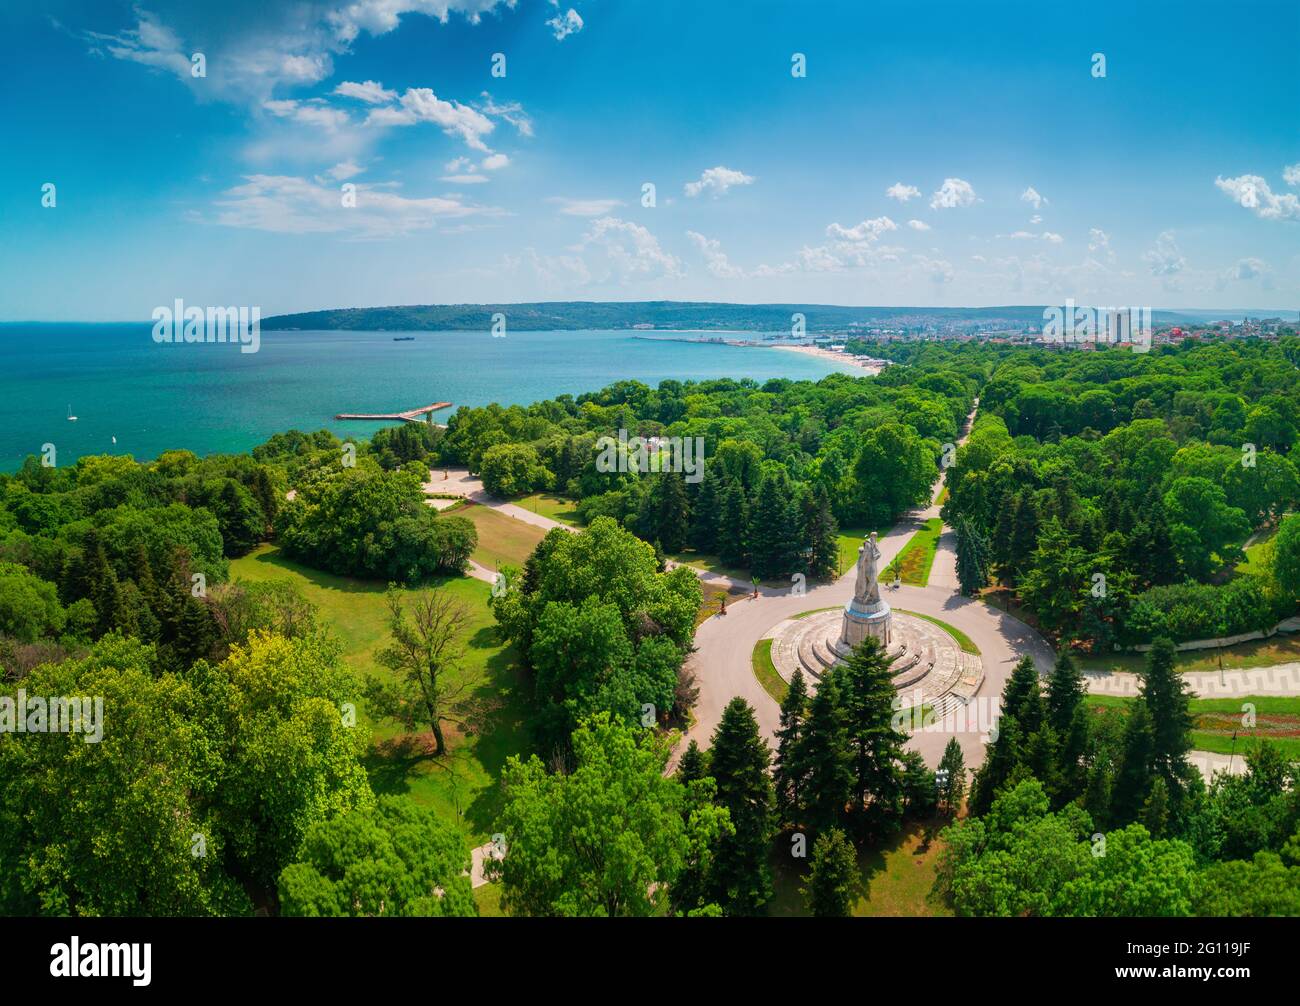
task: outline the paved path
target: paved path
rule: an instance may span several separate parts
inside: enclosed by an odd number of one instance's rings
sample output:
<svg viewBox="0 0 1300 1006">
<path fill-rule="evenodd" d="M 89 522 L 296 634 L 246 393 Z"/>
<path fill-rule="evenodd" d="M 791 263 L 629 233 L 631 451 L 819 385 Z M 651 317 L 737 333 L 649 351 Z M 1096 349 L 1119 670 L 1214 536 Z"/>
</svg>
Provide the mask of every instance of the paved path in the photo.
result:
<svg viewBox="0 0 1300 1006">
<path fill-rule="evenodd" d="M 1300 695 L 1300 663 L 1292 662 L 1256 668 L 1247 668 L 1218 671 L 1186 672 L 1181 675 L 1192 694 L 1204 698 L 1223 698 L 1253 695 L 1262 696 L 1289 696 Z M 1085 675 L 1089 691 L 1096 694 L 1130 697 L 1138 694 L 1139 677 L 1131 672 L 1090 672 Z"/>
</svg>

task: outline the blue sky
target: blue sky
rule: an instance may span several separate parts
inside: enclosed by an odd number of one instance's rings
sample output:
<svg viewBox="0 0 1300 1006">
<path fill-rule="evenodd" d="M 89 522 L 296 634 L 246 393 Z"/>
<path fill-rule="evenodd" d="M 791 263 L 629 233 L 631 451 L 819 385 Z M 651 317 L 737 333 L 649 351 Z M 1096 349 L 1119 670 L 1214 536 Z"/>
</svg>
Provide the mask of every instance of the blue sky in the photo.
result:
<svg viewBox="0 0 1300 1006">
<path fill-rule="evenodd" d="M 4 156 L 0 160 L 0 319 L 147 319 L 156 304 L 258 304 L 264 313 L 402 303 L 651 298 L 954 306 L 1055 302 L 1300 310 L 1300 6 L 1290 0 L 1253 3 L 920 3 L 631 0 L 262 0 L 18 3 L 0 13 Z M 806 77 L 791 75 L 793 54 L 806 57 Z M 642 205 L 645 182 L 655 185 L 655 206 Z M 54 184 L 55 206 L 41 205 L 45 184 Z M 505 76 L 492 75 L 495 53 L 505 56 Z M 1105 77 L 1094 75 L 1095 53 L 1105 54 Z"/>
</svg>

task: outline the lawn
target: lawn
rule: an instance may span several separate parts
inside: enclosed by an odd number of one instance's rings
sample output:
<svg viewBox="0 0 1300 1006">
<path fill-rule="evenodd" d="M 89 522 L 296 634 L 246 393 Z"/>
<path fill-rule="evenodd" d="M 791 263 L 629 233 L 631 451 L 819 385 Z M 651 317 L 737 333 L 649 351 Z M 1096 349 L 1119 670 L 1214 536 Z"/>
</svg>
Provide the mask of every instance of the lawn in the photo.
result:
<svg viewBox="0 0 1300 1006">
<path fill-rule="evenodd" d="M 1284 696 L 1246 696 L 1237 698 L 1190 699 L 1189 710 L 1193 718 L 1192 741 L 1193 749 L 1218 753 L 1243 755 L 1259 740 L 1265 740 L 1275 745 L 1286 758 L 1300 758 L 1300 697 Z M 1128 697 L 1089 695 L 1087 701 L 1090 707 L 1126 710 L 1134 700 Z M 1248 703 L 1254 706 L 1255 726 L 1250 729 L 1243 726 L 1244 706 Z"/>
<path fill-rule="evenodd" d="M 874 529 L 878 536 L 882 536 L 888 532 L 893 525 L 886 525 L 878 528 L 841 528 L 838 535 L 839 564 L 837 572 L 840 574 L 852 568 L 857 561 L 858 549 L 862 546 L 864 538 L 868 537 Z"/>
<path fill-rule="evenodd" d="M 752 656 L 752 666 L 756 677 L 761 685 L 778 704 L 783 702 L 788 692 L 789 687 L 774 666 L 771 656 L 772 639 L 763 639 L 756 644 Z"/>
<path fill-rule="evenodd" d="M 942 533 L 943 523 L 940 518 L 931 518 L 926 521 L 926 526 L 914 534 L 898 555 L 902 570 L 901 578 L 903 583 L 918 586 L 926 586 L 939 539 Z"/>
<path fill-rule="evenodd" d="M 861 877 L 861 893 L 851 913 L 859 917 L 919 917 L 952 916 L 952 911 L 932 894 L 937 858 L 943 843 L 936 837 L 948 820 L 937 816 L 933 821 L 910 822 L 882 847 L 862 850 L 857 854 Z M 797 860 L 789 856 L 790 836 L 777 837 L 772 858 L 775 897 L 768 905 L 768 916 L 804 916 L 809 915 L 805 900 L 799 889 L 804 884 L 807 859 Z"/>
<path fill-rule="evenodd" d="M 542 492 L 533 494 L 514 501 L 518 506 L 572 527 L 584 527 L 580 519 L 575 501 L 555 494 Z"/>
<path fill-rule="evenodd" d="M 450 751 L 437 762 L 425 754 L 426 735 L 405 735 L 391 722 L 372 723 L 363 707 L 360 718 L 372 727 L 375 743 L 365 763 L 377 793 L 405 793 L 449 819 L 460 819 L 470 841 L 477 845 L 490 838 L 499 807 L 498 776 L 507 756 L 528 750 L 524 720 L 528 703 L 516 674 L 512 650 L 501 643 L 488 607 L 489 585 L 466 577 L 433 581 L 465 603 L 470 612 L 463 672 L 480 682 L 474 695 L 486 705 L 475 730 L 445 729 Z M 231 577 L 253 581 L 280 579 L 292 580 L 318 608 L 321 619 L 342 642 L 345 661 L 361 675 L 391 673 L 376 662 L 374 653 L 387 642 L 385 584 L 322 573 L 282 558 L 275 546 L 263 545 L 249 555 L 231 562 Z"/>
<path fill-rule="evenodd" d="M 1261 573 L 1260 564 L 1263 553 L 1276 534 L 1276 528 L 1271 528 L 1260 533 L 1256 541 L 1244 549 L 1246 560 L 1235 567 L 1238 573 Z"/>
<path fill-rule="evenodd" d="M 506 565 L 521 567 L 547 532 L 544 528 L 518 520 L 492 508 L 472 503 L 468 504 L 455 510 L 455 515 L 465 517 L 474 523 L 478 531 L 479 543 L 472 556 L 475 561 L 492 570 L 497 570 Z"/>
<path fill-rule="evenodd" d="M 1175 665 L 1180 672 L 1220 670 L 1220 660 L 1224 670 L 1253 668 L 1300 661 L 1300 634 L 1278 634 L 1268 639 L 1255 640 L 1215 649 L 1178 652 L 1175 658 Z M 1116 653 L 1104 656 L 1076 656 L 1076 663 L 1081 671 L 1116 671 L 1139 672 L 1146 668 L 1146 655 L 1139 653 Z"/>
</svg>

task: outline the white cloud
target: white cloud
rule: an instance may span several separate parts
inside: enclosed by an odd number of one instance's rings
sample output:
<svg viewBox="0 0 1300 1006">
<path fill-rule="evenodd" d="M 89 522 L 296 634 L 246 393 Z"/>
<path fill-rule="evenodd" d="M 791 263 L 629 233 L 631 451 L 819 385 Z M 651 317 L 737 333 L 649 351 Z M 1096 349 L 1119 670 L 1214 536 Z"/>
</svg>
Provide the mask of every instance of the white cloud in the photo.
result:
<svg viewBox="0 0 1300 1006">
<path fill-rule="evenodd" d="M 1039 224 L 1042 220 L 1042 215 L 1035 213 L 1030 218 L 1029 223 L 1035 225 Z"/>
<path fill-rule="evenodd" d="M 333 166 L 328 172 L 330 176 L 339 181 L 344 181 L 358 174 L 362 173 L 363 169 L 352 161 L 345 161 Z"/>
<path fill-rule="evenodd" d="M 1029 185 L 1020 197 L 1020 201 L 1032 204 L 1035 210 L 1039 210 L 1044 205 L 1048 205 L 1048 200 L 1044 197 L 1033 187 Z"/>
<path fill-rule="evenodd" d="M 1092 252 L 1104 250 L 1109 251 L 1109 237 L 1104 231 L 1099 228 L 1090 228 L 1088 250 Z"/>
<path fill-rule="evenodd" d="M 1216 178 L 1215 183 L 1218 188 L 1240 205 L 1251 210 L 1261 219 L 1300 219 L 1300 197 L 1292 193 L 1273 193 L 1265 178 L 1257 175 L 1242 175 L 1235 178 Z"/>
<path fill-rule="evenodd" d="M 558 205 L 560 213 L 568 216 L 589 217 L 607 216 L 617 207 L 624 205 L 621 200 L 613 199 L 573 199 L 565 197 L 549 197 L 546 202 Z"/>
<path fill-rule="evenodd" d="M 686 234 L 697 247 L 705 258 L 707 270 L 714 276 L 726 279 L 743 277 L 743 270 L 731 264 L 726 254 L 722 252 L 720 242 L 715 239 L 708 238 L 697 232 L 688 230 Z"/>
<path fill-rule="evenodd" d="M 216 212 L 213 222 L 224 226 L 282 233 L 336 233 L 365 238 L 393 237 L 433 227 L 442 219 L 454 219 L 480 215 L 499 215 L 499 210 L 464 203 L 455 198 L 435 197 L 411 199 L 393 192 L 355 184 L 356 206 L 344 206 L 340 186 L 323 185 L 298 177 L 257 174 L 245 176 L 245 183 L 226 190 L 215 203 Z"/>
<path fill-rule="evenodd" d="M 1045 231 L 1038 233 L 1023 230 L 1019 230 L 1006 235 L 996 235 L 999 237 L 1005 237 L 1014 240 L 1040 240 L 1052 244 L 1059 244 L 1063 242 L 1063 237 L 1059 234 L 1049 231 Z"/>
<path fill-rule="evenodd" d="M 923 274 L 933 282 L 940 285 L 952 282 L 955 274 L 952 266 L 948 261 L 941 259 L 932 259 L 923 255 L 915 255 L 913 259 L 916 266 Z"/>
<path fill-rule="evenodd" d="M 350 119 L 346 112 L 332 107 L 318 99 L 301 102 L 293 99 L 281 99 L 262 102 L 262 108 L 277 117 L 287 119 L 333 132 L 348 124 Z"/>
<path fill-rule="evenodd" d="M 918 231 L 928 231 L 931 229 L 930 225 L 920 220 L 914 219 L 910 219 L 907 224 L 911 229 Z"/>
<path fill-rule="evenodd" d="M 1186 262 L 1176 242 L 1172 231 L 1164 231 L 1157 237 L 1155 245 L 1141 257 L 1149 264 L 1152 275 L 1169 277 L 1184 271 Z"/>
<path fill-rule="evenodd" d="M 575 9 L 570 8 L 565 14 L 558 14 L 545 22 L 552 30 L 554 37 L 557 41 L 562 41 L 569 36 L 582 30 L 584 23 L 582 18 Z"/>
<path fill-rule="evenodd" d="M 486 115 L 498 117 L 515 127 L 520 136 L 530 137 L 534 135 L 532 123 L 519 102 L 497 103 L 489 92 L 483 91 L 480 96 L 485 100 L 479 109 Z"/>
<path fill-rule="evenodd" d="M 383 127 L 392 126 L 410 126 L 424 121 L 436 125 L 448 136 L 458 137 L 472 149 L 489 152 L 483 138 L 493 131 L 495 124 L 489 118 L 470 106 L 438 98 L 430 88 L 408 88 L 403 94 L 398 104 L 374 108 L 367 117 L 366 124 Z"/>
<path fill-rule="evenodd" d="M 608 274 L 624 280 L 645 277 L 678 277 L 682 275 L 681 263 L 677 258 L 661 248 L 657 239 L 643 226 L 614 217 L 606 216 L 594 220 L 589 231 L 583 235 L 575 251 L 595 250 L 604 254 Z"/>
<path fill-rule="evenodd" d="M 1260 258 L 1248 257 L 1239 260 L 1235 267 L 1228 270 L 1228 278 L 1238 280 L 1249 280 L 1255 278 L 1268 276 L 1272 271 L 1270 266 Z"/>
<path fill-rule="evenodd" d="M 515 0 L 354 0 L 342 4 L 332 3 L 328 6 L 338 8 L 327 12 L 326 18 L 339 41 L 350 42 L 363 30 L 372 35 L 384 34 L 398 27 L 401 16 L 410 13 L 424 14 L 445 24 L 453 12 L 463 14 L 470 23 L 478 25 L 482 14 L 493 10 L 503 2 L 508 7 L 515 7 Z"/>
<path fill-rule="evenodd" d="M 439 180 L 446 183 L 459 185 L 487 183 L 490 179 L 484 175 L 473 173 L 462 174 L 446 175 L 440 176 Z"/>
<path fill-rule="evenodd" d="M 724 194 L 732 187 L 752 184 L 756 179 L 739 171 L 721 166 L 706 169 L 698 181 L 685 183 L 684 192 L 689 197 L 696 197 L 706 190 L 711 190 L 715 198 Z"/>
<path fill-rule="evenodd" d="M 851 242 L 862 242 L 878 240 L 882 233 L 897 230 L 897 225 L 887 215 L 881 217 L 865 220 L 850 228 L 846 228 L 837 223 L 830 224 L 826 230 L 827 235 Z"/>
<path fill-rule="evenodd" d="M 932 209 L 963 207 L 971 205 L 976 202 L 977 198 L 972 186 L 967 182 L 959 178 L 946 178 L 940 188 L 931 197 L 930 205 Z"/>
<path fill-rule="evenodd" d="M 921 196 L 921 192 L 917 187 L 900 182 L 896 182 L 887 189 L 885 194 L 889 198 L 905 203 L 912 198 L 916 198 Z"/>
<path fill-rule="evenodd" d="M 482 160 L 480 164 L 480 169 L 488 171 L 494 171 L 499 170 L 507 166 L 510 162 L 507 155 L 500 153 L 496 153 L 490 155 Z"/>
<path fill-rule="evenodd" d="M 341 96 L 354 98 L 369 104 L 384 104 L 397 100 L 397 92 L 386 89 L 378 82 L 368 80 L 361 83 L 348 81 L 341 83 L 334 89 L 333 93 Z"/>
<path fill-rule="evenodd" d="M 1282 174 L 1284 182 L 1290 186 L 1300 186 L 1300 163 L 1284 167 Z"/>
</svg>

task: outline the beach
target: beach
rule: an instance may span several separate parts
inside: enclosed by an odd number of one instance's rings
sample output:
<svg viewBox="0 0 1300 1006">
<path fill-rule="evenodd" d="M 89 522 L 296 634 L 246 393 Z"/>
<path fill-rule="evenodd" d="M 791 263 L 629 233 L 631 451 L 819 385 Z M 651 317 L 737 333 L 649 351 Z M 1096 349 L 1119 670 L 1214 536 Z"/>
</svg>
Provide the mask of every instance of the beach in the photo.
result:
<svg viewBox="0 0 1300 1006">
<path fill-rule="evenodd" d="M 780 344 L 770 348 L 791 351 L 819 358 L 831 362 L 851 365 L 864 370 L 869 374 L 873 375 L 878 374 L 881 368 L 878 364 L 867 362 L 861 358 L 842 352 L 837 352 L 815 346 Z"/>
</svg>

